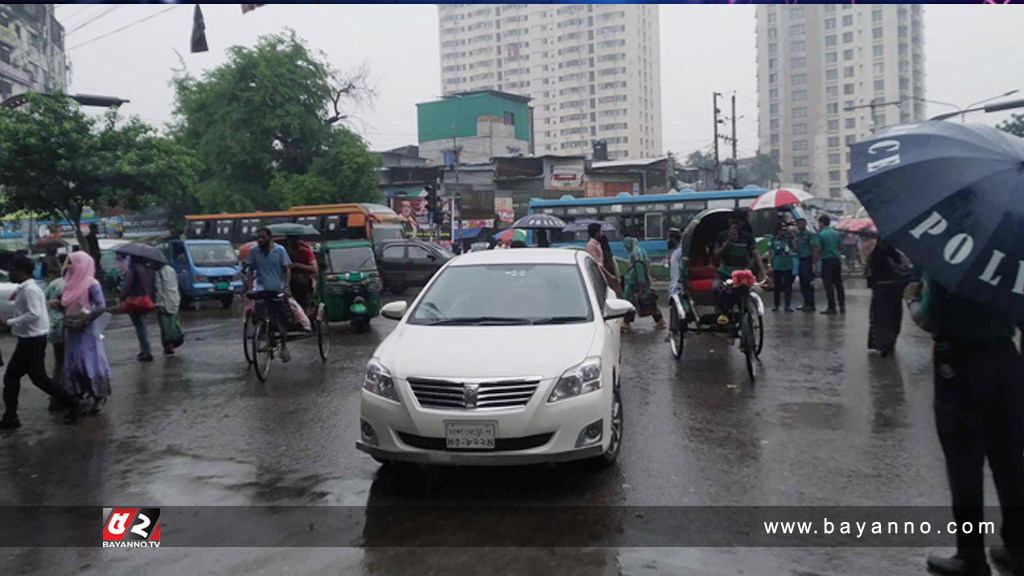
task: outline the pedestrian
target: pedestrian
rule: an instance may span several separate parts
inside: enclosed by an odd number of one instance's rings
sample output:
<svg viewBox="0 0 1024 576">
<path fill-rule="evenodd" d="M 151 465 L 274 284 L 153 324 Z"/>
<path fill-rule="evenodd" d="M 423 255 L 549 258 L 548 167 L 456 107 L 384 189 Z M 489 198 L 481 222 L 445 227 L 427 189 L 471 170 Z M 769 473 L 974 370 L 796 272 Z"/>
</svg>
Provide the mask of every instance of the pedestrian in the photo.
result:
<svg viewBox="0 0 1024 576">
<path fill-rule="evenodd" d="M 79 417 L 75 398 L 61 387 L 46 374 L 45 363 L 45 352 L 49 327 L 49 318 L 45 296 L 33 277 L 35 263 L 26 256 L 18 255 L 11 261 L 9 270 L 12 280 L 19 284 L 14 296 L 14 316 L 8 319 L 0 318 L 0 325 L 9 326 L 12 333 L 17 339 L 15 350 L 8 363 L 4 378 L 3 396 L 5 411 L 0 421 L 0 429 L 15 429 L 21 426 L 17 414 L 21 378 L 27 374 L 35 386 L 60 402 L 73 407 L 66 418 L 67 422 L 72 422 Z"/>
<path fill-rule="evenodd" d="M 542 248 L 547 248 L 551 246 L 551 242 L 549 241 L 548 236 L 547 230 L 541 229 L 536 231 L 537 247 Z"/>
<path fill-rule="evenodd" d="M 284 247 L 272 241 L 272 232 L 265 226 L 257 229 L 258 245 L 250 250 L 248 256 L 248 269 L 246 283 L 251 287 L 254 298 L 265 299 L 281 339 L 281 360 L 286 363 L 290 361 L 291 355 L 287 347 L 287 337 L 291 313 L 287 300 L 291 295 L 290 281 L 291 277 L 291 261 Z M 283 292 L 285 297 L 285 301 L 277 301 L 276 296 Z"/>
<path fill-rule="evenodd" d="M 814 270 L 816 269 L 820 250 L 820 243 L 817 234 L 807 228 L 807 220 L 803 218 L 796 220 L 798 231 L 794 241 L 799 263 L 798 273 L 803 304 L 799 309 L 803 311 L 816 311 L 813 281 L 814 281 Z"/>
<path fill-rule="evenodd" d="M 101 261 L 102 253 L 99 245 L 98 230 L 96 223 L 90 223 L 88 227 L 88 233 L 85 238 L 86 240 L 86 249 L 88 254 L 93 258 L 97 279 L 102 285 L 103 281 Z"/>
<path fill-rule="evenodd" d="M 618 298 L 622 298 L 623 292 L 621 280 L 618 271 L 618 267 L 607 236 L 602 232 L 599 239 L 602 259 L 600 266 L 605 276 L 606 281 Z"/>
<path fill-rule="evenodd" d="M 681 292 L 683 287 L 682 284 L 682 262 L 681 231 L 677 228 L 670 228 L 667 237 L 667 244 L 669 252 L 670 283 L 668 293 L 669 298 Z"/>
<path fill-rule="evenodd" d="M 174 355 L 176 347 L 183 343 L 183 333 L 179 321 L 180 297 L 176 272 L 172 266 L 165 264 L 158 264 L 155 276 L 155 306 L 159 323 L 163 350 L 165 355 Z"/>
<path fill-rule="evenodd" d="M 126 271 L 121 290 L 122 308 L 129 316 L 135 329 L 140 348 L 137 360 L 141 362 L 148 362 L 153 360 L 146 321 L 148 313 L 155 308 L 153 301 L 154 290 L 155 286 L 153 270 L 148 259 L 128 255 L 126 259 Z"/>
<path fill-rule="evenodd" d="M 650 260 L 637 239 L 629 236 L 623 239 L 623 245 L 629 254 L 627 270 L 623 276 L 624 298 L 632 302 L 639 316 L 652 316 L 655 322 L 655 328 L 665 328 L 666 323 L 657 305 L 657 297 L 651 289 L 650 268 Z M 631 329 L 632 317 L 628 315 L 624 320 L 623 328 L 627 331 Z"/>
<path fill-rule="evenodd" d="M 901 328 L 902 316 L 902 297 L 909 278 L 911 266 L 908 258 L 896 248 L 882 240 L 870 255 L 867 261 L 864 274 L 872 291 L 868 343 L 869 350 L 878 350 L 884 358 L 892 353 Z"/>
<path fill-rule="evenodd" d="M 61 261 L 58 257 L 56 246 L 47 248 L 41 260 L 42 263 L 43 275 L 42 279 L 49 283 L 61 277 L 62 271 Z"/>
<path fill-rule="evenodd" d="M 607 276 L 607 272 L 604 267 L 605 260 L 601 243 L 601 238 L 603 237 L 602 224 L 594 222 L 588 225 L 587 229 L 589 238 L 585 248 L 588 253 Z"/>
<path fill-rule="evenodd" d="M 780 219 L 776 233 L 772 238 L 770 244 L 770 268 L 769 272 L 772 276 L 774 284 L 774 305 L 771 311 L 778 312 L 781 301 L 784 294 L 784 308 L 786 312 L 792 312 L 791 303 L 792 299 L 793 271 L 793 255 L 795 251 L 790 231 Z"/>
<path fill-rule="evenodd" d="M 55 366 L 52 379 L 59 381 L 63 372 L 64 354 L 64 342 L 63 338 L 64 324 L 64 312 L 60 302 L 64 290 L 65 280 L 62 275 L 49 282 L 44 290 L 44 295 L 48 305 L 49 326 L 48 341 L 52 347 Z M 57 266 L 61 272 L 66 264 L 66 256 L 62 256 Z M 53 401 L 50 406 L 53 407 Z"/>
<path fill-rule="evenodd" d="M 837 315 L 837 304 L 839 313 L 845 314 L 845 291 L 843 285 L 840 252 L 842 240 L 841 234 L 830 226 L 830 217 L 826 214 L 822 214 L 818 219 L 819 231 L 821 274 L 825 288 L 828 305 L 827 310 L 820 312 L 825 315 Z"/>
<path fill-rule="evenodd" d="M 935 420 L 945 459 L 952 500 L 953 517 L 958 526 L 974 525 L 975 531 L 960 530 L 956 532 L 956 554 L 951 558 L 928 556 L 928 568 L 941 575 L 987 575 L 991 573 L 985 557 L 983 532 L 977 528 L 983 520 L 984 462 L 988 459 L 1000 503 L 1003 523 L 1001 529 L 1003 547 L 990 548 L 991 560 L 1008 568 L 1012 574 L 1024 574 L 1024 361 L 1013 343 L 1016 325 L 1013 316 L 993 309 L 960 295 L 951 293 L 925 273 L 922 283 L 911 284 L 907 289 L 908 299 L 918 300 L 919 306 L 914 315 L 917 322 L 933 333 L 934 399 Z"/>
<path fill-rule="evenodd" d="M 89 413 L 94 415 L 100 412 L 111 393 L 111 373 L 101 335 L 103 324 L 95 321 L 106 314 L 106 304 L 102 288 L 95 278 L 94 262 L 85 252 L 75 252 L 70 257 L 65 272 L 65 283 L 61 301 L 65 314 L 63 384 L 73 392 L 78 402 L 89 396 L 94 400 Z"/>
</svg>

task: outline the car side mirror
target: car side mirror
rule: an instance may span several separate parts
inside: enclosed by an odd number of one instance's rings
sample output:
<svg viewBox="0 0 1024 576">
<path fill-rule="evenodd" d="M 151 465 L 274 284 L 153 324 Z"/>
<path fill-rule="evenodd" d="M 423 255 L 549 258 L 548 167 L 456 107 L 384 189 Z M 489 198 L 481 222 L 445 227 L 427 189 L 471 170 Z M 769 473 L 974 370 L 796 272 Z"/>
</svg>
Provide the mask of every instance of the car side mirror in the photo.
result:
<svg viewBox="0 0 1024 576">
<path fill-rule="evenodd" d="M 383 306 L 380 311 L 381 315 L 386 318 L 394 320 L 401 320 L 405 314 L 408 308 L 408 303 L 405 301 L 394 301 Z"/>
<path fill-rule="evenodd" d="M 614 298 L 606 300 L 604 310 L 604 318 L 607 320 L 622 318 L 635 311 L 633 304 L 626 300 Z"/>
</svg>

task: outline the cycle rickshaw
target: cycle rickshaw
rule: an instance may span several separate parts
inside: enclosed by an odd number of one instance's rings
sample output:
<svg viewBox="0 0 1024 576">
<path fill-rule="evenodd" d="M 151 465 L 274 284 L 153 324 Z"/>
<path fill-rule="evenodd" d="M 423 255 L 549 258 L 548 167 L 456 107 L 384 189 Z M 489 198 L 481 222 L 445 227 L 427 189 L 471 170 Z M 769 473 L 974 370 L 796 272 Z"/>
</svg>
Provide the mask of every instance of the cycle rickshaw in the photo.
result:
<svg viewBox="0 0 1024 576">
<path fill-rule="evenodd" d="M 756 379 L 756 358 L 763 348 L 763 327 L 764 305 L 758 294 L 753 291 L 752 274 L 748 271 L 739 271 L 723 283 L 734 304 L 727 314 L 728 322 L 722 325 L 718 324 L 719 312 L 715 306 L 712 286 L 718 272 L 712 260 L 716 235 L 729 228 L 730 209 L 709 209 L 698 214 L 683 231 L 681 242 L 682 256 L 681 291 L 669 299 L 670 329 L 669 339 L 672 353 L 677 360 L 682 356 L 686 334 L 690 332 L 727 334 L 731 338 L 738 338 L 741 350 L 745 355 L 747 371 L 752 382 Z M 748 222 L 745 230 L 753 234 Z"/>
<path fill-rule="evenodd" d="M 289 314 L 290 324 L 288 333 L 284 335 L 279 334 L 272 319 L 270 305 L 284 306 L 291 310 L 283 293 L 250 293 L 246 296 L 252 303 L 251 311 L 247 308 L 245 316 L 243 337 L 246 358 L 253 366 L 260 381 L 265 381 L 269 373 L 271 360 L 280 353 L 282 336 L 289 342 L 316 338 L 321 359 L 326 361 L 329 349 L 328 328 L 325 303 L 319 291 L 313 289 L 314 300 L 305 311 L 310 325 L 308 330 L 298 322 L 293 313 Z M 288 236 L 296 236 L 307 240 L 321 237 L 319 233 L 313 226 L 293 224 L 279 224 L 270 226 L 275 242 L 283 242 Z M 312 247 L 319 267 L 323 267 L 323 256 L 313 245 Z M 259 247 L 249 246 L 250 251 Z"/>
</svg>

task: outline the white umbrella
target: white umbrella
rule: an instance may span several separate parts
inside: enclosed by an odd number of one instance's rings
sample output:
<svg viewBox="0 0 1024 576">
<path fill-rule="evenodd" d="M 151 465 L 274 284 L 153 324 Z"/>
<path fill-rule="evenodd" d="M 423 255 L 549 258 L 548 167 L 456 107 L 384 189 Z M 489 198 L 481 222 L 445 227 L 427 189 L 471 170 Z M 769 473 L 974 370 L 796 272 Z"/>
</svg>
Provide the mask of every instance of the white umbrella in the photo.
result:
<svg viewBox="0 0 1024 576">
<path fill-rule="evenodd" d="M 799 204 L 814 197 L 810 194 L 797 188 L 779 188 L 768 192 L 758 197 L 751 206 L 751 210 L 762 210 L 775 209 L 794 204 Z"/>
</svg>

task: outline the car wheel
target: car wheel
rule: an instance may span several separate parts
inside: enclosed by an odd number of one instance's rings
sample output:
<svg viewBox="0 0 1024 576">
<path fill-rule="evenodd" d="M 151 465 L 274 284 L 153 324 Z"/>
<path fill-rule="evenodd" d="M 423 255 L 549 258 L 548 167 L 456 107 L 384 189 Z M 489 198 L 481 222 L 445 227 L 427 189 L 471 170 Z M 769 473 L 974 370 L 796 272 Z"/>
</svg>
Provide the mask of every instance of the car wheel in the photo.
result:
<svg viewBox="0 0 1024 576">
<path fill-rule="evenodd" d="M 624 429 L 624 418 L 619 386 L 615 386 L 613 394 L 612 408 L 610 418 L 610 440 L 608 448 L 603 454 L 596 459 L 599 466 L 604 467 L 610 466 L 615 463 L 621 451 Z"/>
</svg>

